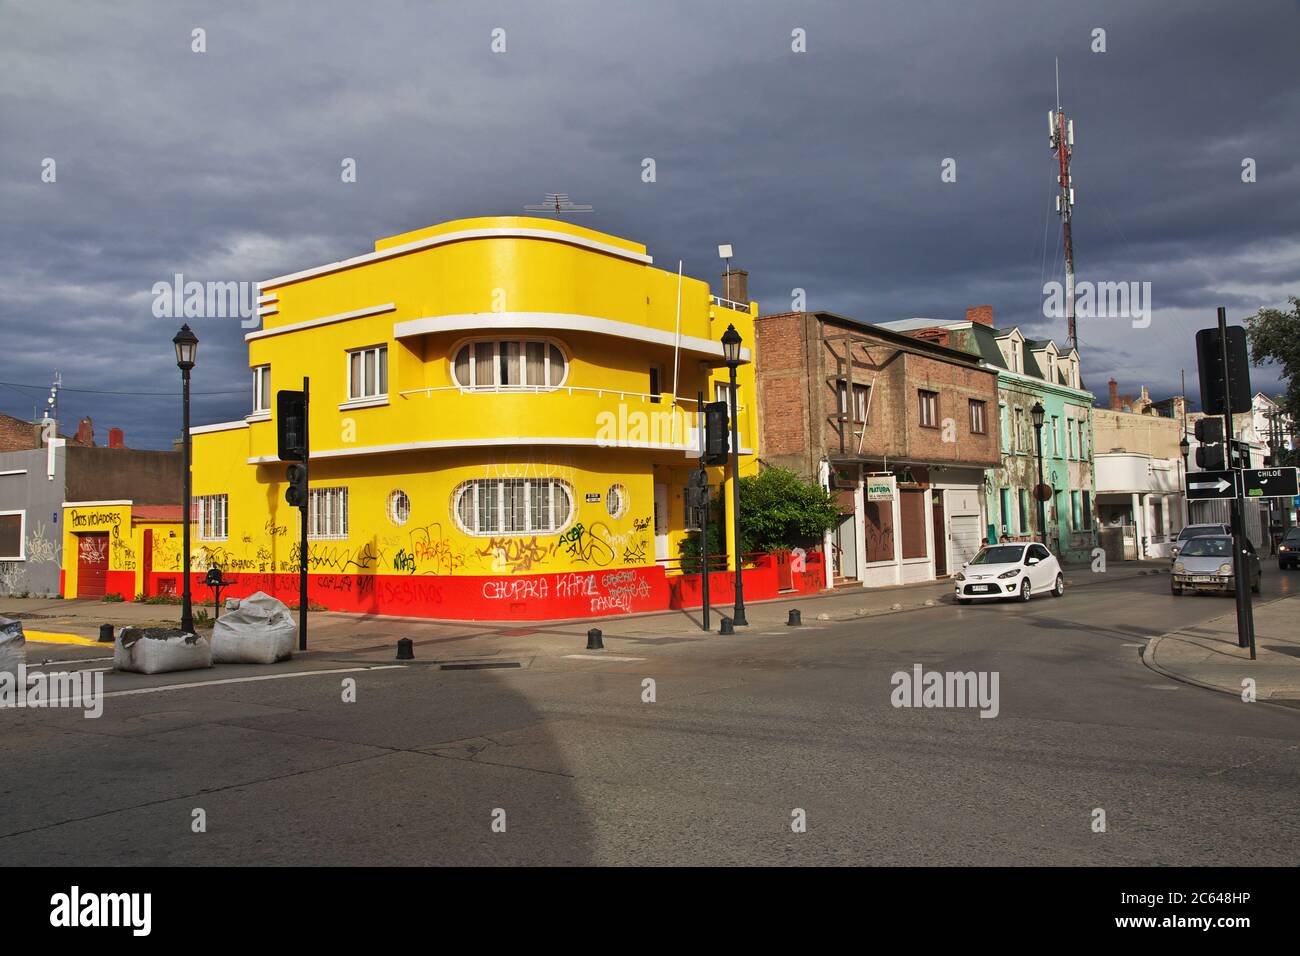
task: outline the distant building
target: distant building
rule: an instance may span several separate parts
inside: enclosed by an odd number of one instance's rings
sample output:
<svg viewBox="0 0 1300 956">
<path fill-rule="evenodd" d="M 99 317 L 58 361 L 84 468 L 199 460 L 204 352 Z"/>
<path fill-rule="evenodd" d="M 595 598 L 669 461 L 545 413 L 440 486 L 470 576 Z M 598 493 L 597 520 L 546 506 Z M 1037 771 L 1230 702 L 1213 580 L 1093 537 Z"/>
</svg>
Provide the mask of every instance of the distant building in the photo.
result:
<svg viewBox="0 0 1300 956">
<path fill-rule="evenodd" d="M 1131 560 L 1170 557 L 1170 545 L 1185 522 L 1186 508 L 1180 448 L 1185 403 L 1181 396 L 1159 403 L 1151 401 L 1147 387 L 1142 386 L 1138 397 L 1119 395 L 1117 380 L 1109 379 L 1109 408 L 1093 409 L 1094 456 L 1100 543 L 1111 560 Z"/>
<path fill-rule="evenodd" d="M 0 595 L 98 597 L 116 591 L 128 599 L 138 593 L 142 528 L 136 505 L 144 505 L 153 519 L 159 519 L 158 506 L 174 508 L 175 514 L 164 534 L 180 528 L 181 454 L 126 448 L 121 429 L 110 429 L 108 447 L 95 446 L 92 420 L 83 419 L 74 438 L 59 437 L 52 421 L 27 422 L 0 415 L 0 549 Z M 91 524 L 84 516 L 107 500 L 112 505 L 115 517 Z"/>
</svg>

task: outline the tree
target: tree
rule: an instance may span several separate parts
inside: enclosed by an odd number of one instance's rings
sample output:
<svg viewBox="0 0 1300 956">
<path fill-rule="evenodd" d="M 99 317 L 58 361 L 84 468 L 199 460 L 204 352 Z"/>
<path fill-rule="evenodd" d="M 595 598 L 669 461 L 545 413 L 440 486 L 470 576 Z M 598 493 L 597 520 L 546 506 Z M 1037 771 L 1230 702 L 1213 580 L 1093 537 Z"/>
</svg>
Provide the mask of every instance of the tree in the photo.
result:
<svg viewBox="0 0 1300 956">
<path fill-rule="evenodd" d="M 804 479 L 787 468 L 771 467 L 754 476 L 742 477 L 740 481 L 740 549 L 742 553 L 775 551 L 819 545 L 826 531 L 834 527 L 839 519 L 839 509 L 829 492 L 814 480 Z M 721 489 L 710 505 L 710 555 L 725 551 L 725 532 L 723 524 L 728 513 Z M 694 532 L 682 541 L 683 571 L 698 571 L 698 564 L 688 560 L 699 556 L 699 532 Z"/>
<path fill-rule="evenodd" d="M 1270 365 L 1279 367 L 1287 392 L 1277 398 L 1285 415 L 1289 417 L 1293 429 L 1300 423 L 1300 298 L 1293 296 L 1288 298 L 1291 308 L 1290 312 L 1277 309 L 1262 309 L 1246 320 L 1252 363 L 1256 365 Z M 1289 463 L 1295 464 L 1294 450 L 1289 457 Z"/>
</svg>

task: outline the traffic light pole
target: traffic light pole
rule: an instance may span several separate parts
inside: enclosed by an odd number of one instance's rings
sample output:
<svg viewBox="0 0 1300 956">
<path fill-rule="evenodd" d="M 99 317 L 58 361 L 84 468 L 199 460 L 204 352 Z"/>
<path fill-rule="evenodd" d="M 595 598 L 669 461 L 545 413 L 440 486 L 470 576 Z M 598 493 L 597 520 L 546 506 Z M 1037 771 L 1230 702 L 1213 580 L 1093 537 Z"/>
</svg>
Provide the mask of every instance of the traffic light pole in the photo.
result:
<svg viewBox="0 0 1300 956">
<path fill-rule="evenodd" d="M 307 651 L 307 622 L 308 600 L 307 572 L 308 568 L 308 537 L 309 491 L 300 505 L 300 523 L 299 620 L 299 651 Z M 309 377 L 303 377 L 302 465 L 305 473 L 304 487 L 309 487 L 310 471 L 309 461 L 310 453 L 309 428 Z"/>
<path fill-rule="evenodd" d="M 1233 560 L 1238 640 L 1239 647 L 1249 647 L 1251 660 L 1257 659 L 1253 625 L 1253 612 L 1249 586 L 1249 566 L 1244 548 L 1245 536 L 1241 474 L 1235 473 L 1236 491 L 1231 506 L 1231 523 L 1233 542 Z M 1217 313 L 1224 388 L 1224 439 L 1225 465 L 1228 470 L 1238 472 L 1231 454 L 1234 433 L 1230 374 L 1228 357 L 1226 307 L 1219 307 Z"/>
<path fill-rule="evenodd" d="M 703 477 L 703 498 L 701 508 L 701 527 L 700 550 L 701 572 L 702 615 L 702 630 L 706 633 L 710 631 L 709 552 L 709 523 L 710 497 L 705 466 L 703 459 L 705 442 L 701 439 L 701 456 L 699 472 Z M 697 394 L 697 413 L 702 423 L 707 426 L 704 410 L 704 393 L 700 390 Z"/>
</svg>

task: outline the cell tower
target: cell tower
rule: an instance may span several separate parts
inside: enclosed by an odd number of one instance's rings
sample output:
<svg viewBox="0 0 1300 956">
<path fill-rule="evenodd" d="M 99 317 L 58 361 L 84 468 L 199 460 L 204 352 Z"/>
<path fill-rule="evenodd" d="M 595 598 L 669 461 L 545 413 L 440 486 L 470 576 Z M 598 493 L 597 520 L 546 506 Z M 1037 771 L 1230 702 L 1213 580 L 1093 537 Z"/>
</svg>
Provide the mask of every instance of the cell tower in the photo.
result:
<svg viewBox="0 0 1300 956">
<path fill-rule="evenodd" d="M 1066 279 L 1067 338 L 1068 347 L 1078 349 L 1075 308 L 1075 272 L 1071 228 L 1072 211 L 1075 203 L 1075 197 L 1070 166 L 1074 143 L 1074 122 L 1066 117 L 1060 105 L 1058 60 L 1056 74 L 1056 108 L 1049 112 L 1050 141 L 1051 149 L 1058 157 L 1058 193 L 1056 199 L 1056 210 L 1062 221 Z"/>
</svg>

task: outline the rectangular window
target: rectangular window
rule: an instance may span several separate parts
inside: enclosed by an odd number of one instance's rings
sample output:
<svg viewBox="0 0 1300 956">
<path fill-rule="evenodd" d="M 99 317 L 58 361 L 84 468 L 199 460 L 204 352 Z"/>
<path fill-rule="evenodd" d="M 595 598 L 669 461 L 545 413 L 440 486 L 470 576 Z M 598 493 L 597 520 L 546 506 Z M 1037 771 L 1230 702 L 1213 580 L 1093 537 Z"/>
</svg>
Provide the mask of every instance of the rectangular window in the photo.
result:
<svg viewBox="0 0 1300 956">
<path fill-rule="evenodd" d="M 986 434 L 986 404 L 983 400 L 969 400 L 970 422 L 970 429 L 972 434 Z"/>
<path fill-rule="evenodd" d="M 654 403 L 660 403 L 661 386 L 660 375 L 661 377 L 660 367 L 656 365 L 649 367 L 648 371 L 649 381 L 649 386 L 648 391 L 651 396 L 650 402 Z"/>
<path fill-rule="evenodd" d="M 840 421 L 847 420 L 849 413 L 848 384 L 846 380 L 841 379 L 837 381 L 838 416 Z"/>
<path fill-rule="evenodd" d="M 1081 518 L 1080 495 L 1078 491 L 1070 491 L 1071 505 L 1071 529 L 1077 531 L 1081 529 Z"/>
<path fill-rule="evenodd" d="M 198 525 L 198 535 L 200 540 L 218 541 L 227 540 L 228 534 L 228 495 L 217 495 L 195 496 L 193 509 Z"/>
<path fill-rule="evenodd" d="M 899 490 L 902 559 L 923 558 L 928 555 L 928 538 L 926 531 L 925 510 L 926 492 L 917 490 Z"/>
<path fill-rule="evenodd" d="M 1009 451 L 1011 435 L 1009 426 L 1008 411 L 1006 404 L 999 404 L 1001 440 L 1001 448 L 1003 452 Z"/>
<path fill-rule="evenodd" d="M 25 511 L 9 511 L 0 513 L 0 560 L 15 561 L 25 561 L 24 541 L 25 537 Z"/>
<path fill-rule="evenodd" d="M 918 390 L 919 408 L 919 422 L 921 427 L 938 428 L 938 393 L 925 390 Z"/>
<path fill-rule="evenodd" d="M 1052 456 L 1060 458 L 1060 425 L 1058 416 L 1052 416 L 1051 421 L 1051 431 L 1050 435 L 1051 441 Z"/>
<path fill-rule="evenodd" d="M 720 401 L 727 402 L 728 410 L 731 406 L 731 390 L 729 382 L 715 382 L 715 401 Z M 738 394 L 739 385 L 737 388 L 737 402 L 739 401 Z"/>
<path fill-rule="evenodd" d="M 865 423 L 867 419 L 867 414 L 869 394 L 869 386 L 864 384 L 854 384 L 852 388 L 853 392 L 853 420 L 858 423 Z"/>
<path fill-rule="evenodd" d="M 1081 492 L 1082 498 L 1082 526 L 1083 530 L 1091 530 L 1092 526 L 1092 519 L 1090 493 L 1087 489 Z"/>
<path fill-rule="evenodd" d="M 867 563 L 882 562 L 894 562 L 894 547 L 893 501 L 864 501 L 865 559 Z"/>
<path fill-rule="evenodd" d="M 1000 490 L 1000 505 L 1001 533 L 1008 535 L 1014 533 L 1014 526 L 1012 520 L 1012 513 L 1010 489 L 1003 486 Z"/>
<path fill-rule="evenodd" d="M 348 396 L 350 400 L 373 398 L 382 398 L 387 396 L 387 345 L 349 352 Z"/>
<path fill-rule="evenodd" d="M 540 388 L 546 385 L 545 375 L 546 371 L 546 343 L 538 341 L 530 341 L 525 343 L 525 362 L 526 384 L 531 388 Z"/>
<path fill-rule="evenodd" d="M 1023 407 L 1016 407 L 1014 411 L 1015 417 L 1015 427 L 1013 437 L 1013 451 L 1016 453 L 1022 453 L 1025 449 L 1025 416 Z"/>
<path fill-rule="evenodd" d="M 1067 418 L 1067 441 L 1068 457 L 1072 459 L 1076 457 L 1075 450 L 1076 452 L 1076 420 Z"/>
<path fill-rule="evenodd" d="M 1019 505 L 1019 533 L 1024 534 L 1028 533 L 1030 528 L 1029 517 L 1029 496 L 1027 490 L 1021 488 L 1018 493 Z"/>
<path fill-rule="evenodd" d="M 345 487 L 309 488 L 308 505 L 308 537 L 318 539 L 346 539 L 348 535 L 348 489 Z"/>
<path fill-rule="evenodd" d="M 263 365 L 253 368 L 253 412 L 271 412 L 271 392 L 270 365 Z"/>
</svg>

